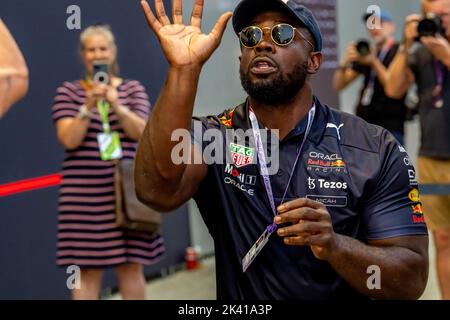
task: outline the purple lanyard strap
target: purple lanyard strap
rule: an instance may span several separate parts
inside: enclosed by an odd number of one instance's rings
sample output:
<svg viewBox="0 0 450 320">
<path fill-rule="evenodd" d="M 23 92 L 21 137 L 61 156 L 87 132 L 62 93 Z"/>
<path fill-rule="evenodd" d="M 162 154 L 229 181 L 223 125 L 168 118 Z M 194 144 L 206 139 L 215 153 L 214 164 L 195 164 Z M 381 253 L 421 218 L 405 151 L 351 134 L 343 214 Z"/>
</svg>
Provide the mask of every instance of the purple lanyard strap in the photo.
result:
<svg viewBox="0 0 450 320">
<path fill-rule="evenodd" d="M 389 41 L 383 48 L 378 56 L 378 59 L 383 63 L 388 53 L 392 47 L 393 47 L 394 43 L 393 41 Z M 373 89 L 375 85 L 376 73 L 374 69 L 372 68 L 370 72 L 370 79 L 367 87 Z"/>
<path fill-rule="evenodd" d="M 260 172 L 263 179 L 265 188 L 272 211 L 275 217 L 277 214 L 273 193 L 271 185 L 267 166 L 267 162 L 263 147 L 261 138 L 259 125 L 255 114 L 251 108 L 250 109 L 249 115 L 251 122 L 255 141 L 260 167 Z M 280 204 L 283 204 L 291 181 L 293 176 L 299 159 L 303 148 L 309 134 L 314 119 L 316 108 L 315 103 L 308 114 L 308 123 L 303 140 L 299 149 L 292 169 L 290 175 L 289 179 Z M 276 224 L 272 224 L 268 227 L 270 232 L 273 232 L 276 228 Z"/>
<path fill-rule="evenodd" d="M 442 95 L 444 83 L 444 67 L 441 62 L 436 59 L 434 59 L 434 65 L 436 81 L 436 86 L 438 90 L 433 98 L 433 103 L 435 108 L 441 108 L 443 105 L 443 95 Z"/>
</svg>

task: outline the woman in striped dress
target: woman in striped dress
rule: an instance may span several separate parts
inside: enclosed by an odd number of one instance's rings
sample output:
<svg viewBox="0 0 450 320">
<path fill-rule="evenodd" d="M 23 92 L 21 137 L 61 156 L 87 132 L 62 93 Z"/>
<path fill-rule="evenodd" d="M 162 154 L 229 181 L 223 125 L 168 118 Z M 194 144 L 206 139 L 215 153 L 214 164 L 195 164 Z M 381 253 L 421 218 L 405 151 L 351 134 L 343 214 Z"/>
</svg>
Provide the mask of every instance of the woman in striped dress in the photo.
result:
<svg viewBox="0 0 450 320">
<path fill-rule="evenodd" d="M 110 160 L 102 160 L 99 148 L 99 135 L 116 132 L 120 138 L 122 158 L 135 158 L 136 143 L 143 131 L 151 107 L 144 87 L 137 81 L 117 78 L 116 48 L 114 36 L 107 26 L 92 26 L 83 31 L 80 38 L 82 59 L 86 69 L 86 79 L 67 83 L 58 88 L 53 107 L 52 114 L 57 130 L 58 138 L 65 148 L 66 152 L 62 170 L 63 176 L 59 200 L 59 215 L 57 264 L 61 266 L 77 265 L 81 270 L 81 288 L 72 290 L 72 299 L 98 299 L 101 287 L 102 271 L 106 268 L 116 268 L 120 293 L 124 299 L 145 299 L 145 281 L 142 266 L 157 262 L 165 252 L 161 235 L 120 229 L 116 226 L 114 210 L 115 205 L 113 180 L 114 174 L 114 163 Z M 106 85 L 99 84 L 92 81 L 94 62 L 102 60 L 110 66 L 110 84 Z"/>
</svg>

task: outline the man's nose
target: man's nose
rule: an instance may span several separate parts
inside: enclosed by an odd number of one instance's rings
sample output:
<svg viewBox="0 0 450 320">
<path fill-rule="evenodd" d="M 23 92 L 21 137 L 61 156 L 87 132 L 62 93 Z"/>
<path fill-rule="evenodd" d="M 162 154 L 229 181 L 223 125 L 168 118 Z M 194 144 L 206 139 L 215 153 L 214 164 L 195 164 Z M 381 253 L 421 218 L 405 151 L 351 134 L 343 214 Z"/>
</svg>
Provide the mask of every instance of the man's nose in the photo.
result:
<svg viewBox="0 0 450 320">
<path fill-rule="evenodd" d="M 275 52 L 276 48 L 276 46 L 271 37 L 270 32 L 263 32 L 262 38 L 261 40 L 255 48 L 256 52 Z"/>
</svg>

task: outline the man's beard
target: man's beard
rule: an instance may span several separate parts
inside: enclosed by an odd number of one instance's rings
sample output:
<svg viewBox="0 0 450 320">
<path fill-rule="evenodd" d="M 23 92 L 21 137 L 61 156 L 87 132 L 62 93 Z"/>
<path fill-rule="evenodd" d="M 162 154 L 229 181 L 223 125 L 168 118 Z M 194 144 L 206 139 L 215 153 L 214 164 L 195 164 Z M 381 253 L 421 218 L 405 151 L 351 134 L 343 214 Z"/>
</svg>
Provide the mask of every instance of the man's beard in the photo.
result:
<svg viewBox="0 0 450 320">
<path fill-rule="evenodd" d="M 284 75 L 279 73 L 277 77 L 273 79 L 259 79 L 253 82 L 249 78 L 249 69 L 246 73 L 242 68 L 240 72 L 241 83 L 244 89 L 248 94 L 249 96 L 266 105 L 275 106 L 281 105 L 291 101 L 304 86 L 306 81 L 308 64 L 305 62 L 296 65 L 293 72 Z"/>
</svg>

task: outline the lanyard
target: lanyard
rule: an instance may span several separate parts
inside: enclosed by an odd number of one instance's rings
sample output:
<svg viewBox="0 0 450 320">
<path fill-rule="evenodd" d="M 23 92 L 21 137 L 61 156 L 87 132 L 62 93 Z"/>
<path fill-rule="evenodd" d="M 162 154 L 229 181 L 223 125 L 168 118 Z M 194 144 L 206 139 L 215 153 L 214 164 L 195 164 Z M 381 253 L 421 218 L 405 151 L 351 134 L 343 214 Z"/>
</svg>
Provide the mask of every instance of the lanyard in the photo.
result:
<svg viewBox="0 0 450 320">
<path fill-rule="evenodd" d="M 260 167 L 260 172 L 264 182 L 264 184 L 271 208 L 275 217 L 277 214 L 274 198 L 267 167 L 267 163 L 266 158 L 262 144 L 259 125 L 255 113 L 250 105 L 249 111 L 250 109 L 249 115 L 255 140 L 256 146 Z M 314 104 L 308 114 L 308 122 L 306 130 L 304 136 L 303 140 L 299 149 L 292 169 L 290 175 L 281 203 L 283 204 L 291 181 L 294 173 L 301 153 L 308 136 L 314 119 L 316 108 Z M 276 224 L 272 224 L 268 228 L 272 233 L 276 228 Z"/>
<path fill-rule="evenodd" d="M 433 99 L 432 103 L 435 108 L 442 108 L 444 104 L 443 97 L 442 92 L 443 94 L 444 78 L 444 67 L 441 62 L 436 59 L 435 58 L 433 64 L 434 64 L 436 83 L 435 92 L 433 92 Z"/>
<path fill-rule="evenodd" d="M 436 85 L 442 88 L 444 83 L 444 73 L 443 66 L 440 61 L 439 61 L 436 59 L 434 59 L 434 65 L 436 77 Z"/>
<path fill-rule="evenodd" d="M 389 39 L 383 47 L 381 51 L 378 56 L 378 59 L 383 63 L 388 53 L 395 43 L 393 39 Z M 370 90 L 373 90 L 375 86 L 376 73 L 374 69 L 372 68 L 370 72 L 370 78 L 367 88 L 370 88 Z"/>
<path fill-rule="evenodd" d="M 100 100 L 98 101 L 97 102 L 97 106 L 102 122 L 104 133 L 108 133 L 111 131 L 108 117 L 109 113 L 109 109 L 110 107 L 109 103 L 104 100 Z"/>
</svg>

